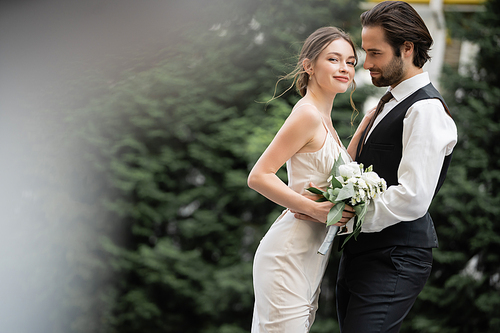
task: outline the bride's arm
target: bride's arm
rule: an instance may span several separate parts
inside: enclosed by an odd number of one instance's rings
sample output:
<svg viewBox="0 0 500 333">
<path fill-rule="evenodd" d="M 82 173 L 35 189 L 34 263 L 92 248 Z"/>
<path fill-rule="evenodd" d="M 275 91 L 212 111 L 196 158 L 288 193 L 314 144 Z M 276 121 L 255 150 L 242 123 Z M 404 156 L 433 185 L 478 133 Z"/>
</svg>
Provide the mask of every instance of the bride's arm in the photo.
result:
<svg viewBox="0 0 500 333">
<path fill-rule="evenodd" d="M 321 148 L 323 141 L 318 136 L 318 129 L 323 126 L 317 111 L 306 106 L 297 111 L 292 112 L 276 135 L 272 142 L 264 152 L 250 172 L 248 179 L 248 183 L 249 187 L 255 190 L 267 198 L 280 205 L 295 211 L 303 213 L 310 216 L 319 221 L 325 221 L 328 213 L 333 204 L 329 202 L 318 203 L 307 198 L 290 189 L 276 174 L 280 167 L 291 157 L 300 150 L 307 146 L 313 151 Z"/>
<path fill-rule="evenodd" d="M 367 127 L 375 112 L 376 108 L 372 108 L 374 109 L 369 110 L 363 118 L 361 122 L 355 132 L 348 146 L 347 151 L 349 155 L 350 155 L 352 160 L 355 160 L 357 147 L 365 128 Z"/>
</svg>

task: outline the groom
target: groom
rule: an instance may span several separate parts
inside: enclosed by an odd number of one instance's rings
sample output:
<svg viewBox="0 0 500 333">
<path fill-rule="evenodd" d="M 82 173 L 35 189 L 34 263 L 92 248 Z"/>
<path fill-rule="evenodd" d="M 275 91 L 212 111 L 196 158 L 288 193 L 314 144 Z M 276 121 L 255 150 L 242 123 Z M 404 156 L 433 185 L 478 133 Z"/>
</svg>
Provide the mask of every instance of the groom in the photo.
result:
<svg viewBox="0 0 500 333">
<path fill-rule="evenodd" d="M 364 68 L 370 71 L 372 82 L 377 87 L 389 86 L 378 111 L 357 147 L 356 161 L 366 166 L 373 165 L 373 169 L 387 181 L 388 190 L 371 203 L 361 233 L 356 240 L 349 240 L 342 254 L 337 281 L 337 308 L 341 333 L 398 332 L 403 321 L 426 282 L 432 269 L 432 248 L 439 246 L 432 219 L 427 211 L 435 194 L 443 183 L 457 137 L 456 128 L 444 100 L 430 82 L 428 74 L 422 68 L 426 61 L 430 59 L 428 52 L 433 42 L 431 35 L 420 16 L 409 4 L 399 1 L 384 1 L 361 15 L 362 31 L 362 47 L 366 53 Z"/>
<path fill-rule="evenodd" d="M 372 82 L 375 86 L 388 88 L 356 148 L 356 161 L 366 166 L 373 165 L 373 170 L 386 180 L 388 189 L 370 203 L 361 232 L 355 241 L 352 237 L 347 243 L 342 254 L 337 279 L 337 311 L 341 333 L 397 333 L 432 271 L 432 248 L 438 247 L 437 236 L 428 209 L 433 198 L 443 184 L 457 138 L 456 126 L 442 97 L 430 82 L 428 74 L 421 68 L 430 58 L 428 53 L 433 41 L 425 24 L 416 11 L 407 3 L 400 1 L 383 1 L 361 15 L 362 31 L 362 47 L 366 53 L 364 68 L 370 71 Z M 345 209 L 341 222 L 345 223 L 353 214 Z M 352 232 L 352 219 L 346 226 Z M 339 245 L 344 243 L 345 236 L 340 236 Z M 303 215 L 295 214 L 297 218 L 309 219 Z"/>
</svg>

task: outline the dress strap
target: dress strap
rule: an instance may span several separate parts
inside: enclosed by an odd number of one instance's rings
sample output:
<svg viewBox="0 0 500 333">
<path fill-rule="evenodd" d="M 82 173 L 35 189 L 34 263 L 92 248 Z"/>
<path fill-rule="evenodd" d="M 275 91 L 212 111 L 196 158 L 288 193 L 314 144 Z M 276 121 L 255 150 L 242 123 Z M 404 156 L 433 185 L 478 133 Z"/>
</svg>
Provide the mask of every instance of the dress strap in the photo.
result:
<svg viewBox="0 0 500 333">
<path fill-rule="evenodd" d="M 323 116 L 322 115 L 314 104 L 310 103 L 305 103 L 298 106 L 297 105 L 295 109 L 294 107 L 294 110 L 306 105 L 310 105 L 314 107 L 320 116 L 320 118 L 324 126 L 327 131 L 327 132 L 331 134 L 331 132 L 328 127 L 324 120 Z M 333 137 L 333 134 L 332 135 Z"/>
<path fill-rule="evenodd" d="M 337 133 L 335 129 L 334 131 L 334 135 L 335 133 L 336 140 L 340 147 L 344 149 L 344 150 L 346 149 L 343 144 L 341 140 L 340 139 L 340 138 Z"/>
</svg>

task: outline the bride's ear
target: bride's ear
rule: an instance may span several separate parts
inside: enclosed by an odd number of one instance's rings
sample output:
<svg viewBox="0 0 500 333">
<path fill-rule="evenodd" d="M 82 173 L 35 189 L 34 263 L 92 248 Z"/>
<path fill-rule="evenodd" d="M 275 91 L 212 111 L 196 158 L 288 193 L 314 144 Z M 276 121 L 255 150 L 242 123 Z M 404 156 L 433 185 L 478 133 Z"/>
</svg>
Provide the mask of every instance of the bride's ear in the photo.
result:
<svg viewBox="0 0 500 333">
<path fill-rule="evenodd" d="M 310 60 L 306 58 L 302 61 L 302 65 L 304 69 L 305 72 L 311 76 L 314 74 L 313 67 L 313 66 Z"/>
</svg>

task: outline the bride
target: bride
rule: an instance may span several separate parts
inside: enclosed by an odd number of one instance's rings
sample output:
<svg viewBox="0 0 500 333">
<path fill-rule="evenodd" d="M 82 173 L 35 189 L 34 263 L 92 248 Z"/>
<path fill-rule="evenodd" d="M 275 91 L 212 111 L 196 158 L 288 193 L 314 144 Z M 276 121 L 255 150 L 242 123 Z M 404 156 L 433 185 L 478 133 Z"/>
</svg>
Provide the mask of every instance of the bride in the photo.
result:
<svg viewBox="0 0 500 333">
<path fill-rule="evenodd" d="M 253 275 L 255 302 L 252 326 L 252 333 L 275 332 L 298 333 L 308 332 L 314 320 L 317 308 L 321 282 L 329 256 L 316 254 L 325 237 L 327 229 L 324 223 L 296 219 L 292 211 L 307 215 L 318 221 L 326 221 L 327 215 L 333 204 L 329 202 L 316 202 L 303 196 L 307 187 L 312 183 L 319 187 L 326 187 L 330 171 L 339 154 L 345 162 L 350 162 L 360 136 L 359 130 L 354 134 L 348 149 L 344 148 L 333 126 L 331 114 L 336 93 L 343 93 L 353 86 L 357 57 L 354 44 L 347 34 L 335 27 L 323 27 L 311 34 L 306 40 L 302 48 L 296 70 L 290 74 L 294 79 L 294 83 L 302 98 L 296 103 L 286 121 L 250 172 L 248 179 L 248 186 L 276 203 L 287 208 L 277 219 L 261 241 L 254 258 Z M 277 177 L 276 173 L 286 161 L 288 185 Z M 338 226 L 344 226 L 354 214 L 346 209 Z M 358 128 L 364 128 L 369 121 L 368 114 Z"/>
</svg>

